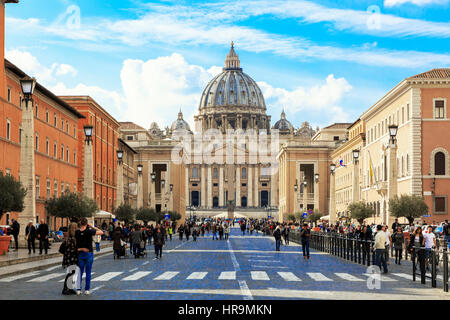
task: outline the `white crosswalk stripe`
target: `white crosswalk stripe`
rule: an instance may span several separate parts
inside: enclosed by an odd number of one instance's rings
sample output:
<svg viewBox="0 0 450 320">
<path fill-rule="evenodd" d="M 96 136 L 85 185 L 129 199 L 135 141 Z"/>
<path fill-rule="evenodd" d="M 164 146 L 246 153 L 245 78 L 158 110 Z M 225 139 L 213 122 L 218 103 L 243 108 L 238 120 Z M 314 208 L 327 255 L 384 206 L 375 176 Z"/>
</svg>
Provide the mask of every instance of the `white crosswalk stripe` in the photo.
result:
<svg viewBox="0 0 450 320">
<path fill-rule="evenodd" d="M 43 282 L 51 280 L 59 277 L 64 276 L 64 273 L 52 273 L 44 276 L 39 277 L 26 281 L 29 282 Z"/>
<path fill-rule="evenodd" d="M 180 272 L 176 272 L 168 271 L 169 272 L 165 272 L 159 276 L 153 279 L 156 280 L 169 280 L 176 276 Z"/>
<path fill-rule="evenodd" d="M 58 281 L 59 282 L 61 283 L 65 281 L 65 276 L 64 278 Z M 91 276 L 95 274 L 95 272 L 91 272 Z M 86 274 L 84 274 L 83 279 L 85 278 Z"/>
<path fill-rule="evenodd" d="M 251 271 L 251 276 L 253 280 L 261 280 L 265 281 L 270 280 L 266 272 L 262 271 Z"/>
<path fill-rule="evenodd" d="M 409 274 L 401 273 L 393 273 L 391 274 L 402 278 L 404 278 L 409 280 L 413 280 L 413 276 Z M 419 277 L 420 279 L 420 276 Z"/>
<path fill-rule="evenodd" d="M 222 271 L 218 279 L 221 280 L 235 280 L 236 278 L 236 272 L 234 271 L 224 271 L 223 273 Z"/>
<path fill-rule="evenodd" d="M 189 275 L 186 279 L 189 280 L 199 280 L 204 279 L 208 272 L 193 272 L 193 273 Z"/>
<path fill-rule="evenodd" d="M 0 282 L 10 282 L 21 279 L 38 275 L 40 272 L 38 271 L 34 271 L 36 272 L 31 272 L 23 274 L 21 274 L 4 278 L 0 279 Z"/>
<path fill-rule="evenodd" d="M 384 275 L 381 275 L 381 281 L 384 282 L 393 282 L 398 281 L 398 280 L 388 277 Z M 365 273 L 362 275 L 369 276 L 374 276 L 374 274 Z"/>
<path fill-rule="evenodd" d="M 327 277 L 321 273 L 306 273 L 309 277 L 316 281 L 333 281 L 333 280 Z"/>
<path fill-rule="evenodd" d="M 296 276 L 296 275 L 291 272 L 278 272 L 278 273 L 284 280 L 289 281 L 302 281 L 301 279 Z"/>
<path fill-rule="evenodd" d="M 108 281 L 122 274 L 124 272 L 108 272 L 98 277 L 91 280 L 91 281 L 95 282 L 96 281 L 102 281 L 100 282 Z"/>
<path fill-rule="evenodd" d="M 342 279 L 354 282 L 362 282 L 366 281 L 366 280 L 358 278 L 354 276 L 347 273 L 336 273 L 334 274 Z"/>
<path fill-rule="evenodd" d="M 133 274 L 122 279 L 121 281 L 135 281 L 140 279 L 152 273 L 152 271 L 138 271 Z"/>
</svg>

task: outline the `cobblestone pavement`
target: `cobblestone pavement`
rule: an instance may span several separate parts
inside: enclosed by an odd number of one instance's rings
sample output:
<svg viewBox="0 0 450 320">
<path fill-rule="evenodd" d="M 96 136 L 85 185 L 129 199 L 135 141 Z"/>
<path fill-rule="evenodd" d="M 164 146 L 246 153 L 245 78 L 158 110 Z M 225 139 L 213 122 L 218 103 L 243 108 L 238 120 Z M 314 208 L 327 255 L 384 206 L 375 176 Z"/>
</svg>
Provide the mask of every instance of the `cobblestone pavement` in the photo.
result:
<svg viewBox="0 0 450 320">
<path fill-rule="evenodd" d="M 0 299 L 63 299 L 72 300 L 81 299 L 160 300 L 247 299 L 389 299 L 445 299 L 450 300 L 450 294 L 442 292 L 442 283 L 438 280 L 438 288 L 433 289 L 429 283 L 425 286 L 417 282 L 413 282 L 408 268 L 390 264 L 390 273 L 382 278 L 378 288 L 366 266 L 351 263 L 324 253 L 312 250 L 310 260 L 304 260 L 299 245 L 282 246 L 281 252 L 276 252 L 273 239 L 259 234 L 247 235 L 243 236 L 239 230 L 233 228 L 229 241 L 212 240 L 210 236 L 199 238 L 196 242 L 176 239 L 166 244 L 161 261 L 154 258 L 153 247 L 147 247 L 147 257 L 136 259 L 130 257 L 126 259 L 114 260 L 112 254 L 96 258 L 94 262 L 90 296 L 65 296 L 61 295 L 65 271 L 59 266 L 49 268 L 45 270 L 29 272 L 9 277 L 0 278 Z"/>
</svg>

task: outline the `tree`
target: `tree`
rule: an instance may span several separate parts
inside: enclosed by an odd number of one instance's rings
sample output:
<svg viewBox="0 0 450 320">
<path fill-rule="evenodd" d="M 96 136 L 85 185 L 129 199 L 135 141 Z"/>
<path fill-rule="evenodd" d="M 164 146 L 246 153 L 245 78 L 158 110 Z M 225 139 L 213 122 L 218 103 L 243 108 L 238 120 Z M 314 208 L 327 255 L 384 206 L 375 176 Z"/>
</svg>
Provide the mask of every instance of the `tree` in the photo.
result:
<svg viewBox="0 0 450 320">
<path fill-rule="evenodd" d="M 294 214 L 289 214 L 287 217 L 288 220 L 291 221 L 295 222 L 296 220 L 296 215 Z"/>
<path fill-rule="evenodd" d="M 312 223 L 316 223 L 317 221 L 318 220 L 319 220 L 322 215 L 318 210 L 315 210 L 313 213 L 308 215 L 306 219 L 308 221 Z"/>
<path fill-rule="evenodd" d="M 152 220 L 153 221 L 157 222 L 155 223 L 160 223 L 164 218 L 165 214 L 162 212 L 155 212 L 154 217 Z"/>
<path fill-rule="evenodd" d="M 419 218 L 427 214 L 429 209 L 423 198 L 423 197 L 415 195 L 401 195 L 400 197 L 396 196 L 389 200 L 389 210 L 390 214 L 397 218 L 404 217 L 407 219 L 410 224 L 412 224 L 415 218 Z"/>
<path fill-rule="evenodd" d="M 175 212 L 169 212 L 170 216 L 170 220 L 175 222 L 176 221 L 181 219 L 181 214 L 178 213 L 174 211 Z"/>
<path fill-rule="evenodd" d="M 137 211 L 136 216 L 136 220 L 141 220 L 146 224 L 150 221 L 154 220 L 156 212 L 155 211 L 153 208 L 145 208 L 143 207 L 138 210 Z"/>
<path fill-rule="evenodd" d="M 77 221 L 83 217 L 91 217 L 98 209 L 96 204 L 94 200 L 80 194 L 74 193 L 69 192 L 67 189 L 65 193 L 58 198 L 53 198 L 46 201 L 45 207 L 49 215 L 61 218 L 68 218 L 72 221 Z"/>
<path fill-rule="evenodd" d="M 125 222 L 127 224 L 134 221 L 136 212 L 134 211 L 137 211 L 130 206 L 131 205 L 125 204 L 121 204 L 115 211 L 115 215 L 118 220 L 121 221 Z"/>
<path fill-rule="evenodd" d="M 348 207 L 349 212 L 350 210 L 350 216 L 352 219 L 356 219 L 360 225 L 362 225 L 365 219 L 373 216 L 375 212 L 372 207 L 371 207 L 367 204 L 361 201 L 362 202 L 352 202 Z"/>
<path fill-rule="evenodd" d="M 11 211 L 18 212 L 22 212 L 24 208 L 24 198 L 27 192 L 22 186 L 20 182 L 15 180 L 14 176 L 7 175 L 3 175 L 3 172 L 0 171 L 0 220 L 4 214 Z"/>
</svg>

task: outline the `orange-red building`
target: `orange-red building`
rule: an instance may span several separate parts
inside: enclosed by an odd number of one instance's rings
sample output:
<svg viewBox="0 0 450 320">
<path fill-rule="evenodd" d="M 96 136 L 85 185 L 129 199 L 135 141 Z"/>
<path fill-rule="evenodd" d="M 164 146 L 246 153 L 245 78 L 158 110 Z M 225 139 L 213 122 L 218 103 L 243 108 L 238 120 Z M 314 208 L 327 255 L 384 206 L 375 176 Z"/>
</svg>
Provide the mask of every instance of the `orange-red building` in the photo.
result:
<svg viewBox="0 0 450 320">
<path fill-rule="evenodd" d="M 78 170 L 79 175 L 78 184 L 79 190 L 83 191 L 83 171 L 85 138 L 84 131 L 84 125 L 93 125 L 93 161 L 94 183 L 94 198 L 97 203 L 99 209 L 107 212 L 112 213 L 114 209 L 117 189 L 117 156 L 116 152 L 118 145 L 118 131 L 120 124 L 93 99 L 88 96 L 60 96 L 61 99 L 79 111 L 85 118 L 79 120 L 78 125 L 78 133 L 80 137 L 78 141 L 78 152 L 80 156 L 80 164 Z"/>
</svg>

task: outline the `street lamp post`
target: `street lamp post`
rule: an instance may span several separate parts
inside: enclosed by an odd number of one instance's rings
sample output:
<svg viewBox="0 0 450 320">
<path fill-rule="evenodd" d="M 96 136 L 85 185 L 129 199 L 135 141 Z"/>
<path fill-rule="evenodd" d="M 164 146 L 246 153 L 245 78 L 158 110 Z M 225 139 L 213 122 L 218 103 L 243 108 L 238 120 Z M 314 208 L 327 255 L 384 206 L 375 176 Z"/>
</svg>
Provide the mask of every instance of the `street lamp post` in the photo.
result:
<svg viewBox="0 0 450 320">
<path fill-rule="evenodd" d="M 138 187 L 137 204 L 137 208 L 143 207 L 143 176 L 142 178 L 143 172 L 143 166 L 142 164 L 138 164 L 137 168 L 138 176 Z"/>
<path fill-rule="evenodd" d="M 92 125 L 84 125 L 85 140 L 85 144 L 84 167 L 83 180 L 84 184 L 83 187 L 84 195 L 90 199 L 94 199 L 94 178 L 93 166 L 94 168 L 93 161 L 93 130 L 94 130 Z"/>
<path fill-rule="evenodd" d="M 335 172 L 336 166 L 333 162 L 331 165 L 330 163 L 330 199 L 329 212 L 329 216 L 330 224 L 335 224 L 336 222 L 335 198 Z"/>
<path fill-rule="evenodd" d="M 123 160 L 124 152 L 121 150 L 117 150 L 116 155 L 117 153 L 117 164 L 118 162 L 117 169 L 117 191 L 116 204 L 116 208 L 120 206 L 124 201 L 124 183 L 123 164 Z"/>
<path fill-rule="evenodd" d="M 353 198 L 353 202 L 355 202 L 359 201 L 360 186 L 359 183 L 359 162 L 360 150 L 356 149 L 352 151 L 353 157 L 353 184 L 352 188 Z"/>
<path fill-rule="evenodd" d="M 393 198 L 397 193 L 397 187 L 398 189 L 397 182 L 397 140 L 396 138 L 398 130 L 398 125 L 390 125 L 389 128 L 390 139 L 389 146 L 389 166 L 388 189 L 388 200 Z M 383 217 L 383 222 L 389 225 L 391 224 L 389 213 L 387 208 L 383 208 L 386 213 Z M 388 206 L 389 201 L 386 201 Z"/>
<path fill-rule="evenodd" d="M 18 221 L 21 226 L 19 236 L 20 244 L 21 246 L 27 244 L 21 239 L 25 239 L 25 227 L 30 220 L 35 221 L 36 219 L 36 209 L 35 170 L 34 120 L 33 107 L 34 106 L 33 95 L 36 82 L 34 78 L 27 77 L 20 80 L 20 83 L 25 104 L 25 108 L 22 108 L 22 125 L 20 149 L 20 180 L 27 193 L 24 199 L 24 210 L 19 214 Z"/>
<path fill-rule="evenodd" d="M 307 212 L 307 207 L 308 193 L 307 182 L 305 177 L 305 180 L 303 182 L 303 213 L 306 212 Z"/>
</svg>

